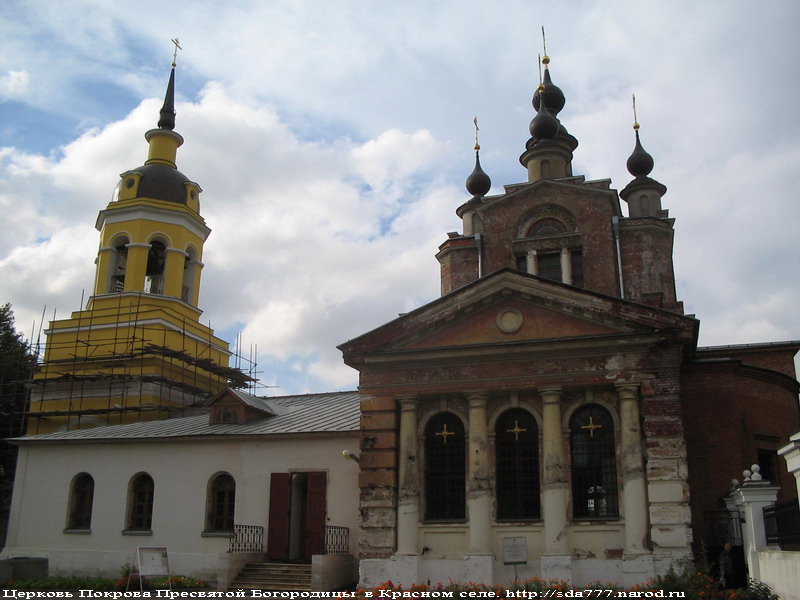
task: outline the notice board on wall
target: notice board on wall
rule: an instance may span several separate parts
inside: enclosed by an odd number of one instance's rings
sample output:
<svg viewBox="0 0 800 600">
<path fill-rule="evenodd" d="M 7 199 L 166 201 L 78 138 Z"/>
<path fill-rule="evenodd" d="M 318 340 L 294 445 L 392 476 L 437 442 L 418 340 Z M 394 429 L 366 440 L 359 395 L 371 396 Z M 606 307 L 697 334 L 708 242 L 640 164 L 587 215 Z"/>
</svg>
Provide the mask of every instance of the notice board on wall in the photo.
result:
<svg viewBox="0 0 800 600">
<path fill-rule="evenodd" d="M 527 564 L 527 538 L 522 536 L 518 537 L 507 537 L 503 538 L 503 560 L 505 565 L 510 565 Z"/>
<path fill-rule="evenodd" d="M 137 547 L 137 563 L 138 571 L 140 576 L 170 576 L 167 548 L 163 547 Z"/>
</svg>

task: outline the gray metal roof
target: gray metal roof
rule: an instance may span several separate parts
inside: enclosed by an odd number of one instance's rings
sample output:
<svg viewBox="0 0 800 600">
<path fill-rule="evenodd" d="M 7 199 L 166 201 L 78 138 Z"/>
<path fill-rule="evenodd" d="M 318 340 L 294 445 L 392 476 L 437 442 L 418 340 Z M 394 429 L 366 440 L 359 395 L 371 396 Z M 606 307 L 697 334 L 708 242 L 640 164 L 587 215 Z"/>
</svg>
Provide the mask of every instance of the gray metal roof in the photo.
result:
<svg viewBox="0 0 800 600">
<path fill-rule="evenodd" d="M 262 398 L 279 413 L 242 424 L 220 424 L 210 425 L 208 414 L 85 429 L 44 434 L 12 439 L 16 443 L 27 443 L 73 441 L 113 441 L 202 438 L 314 433 L 355 432 L 359 430 L 360 405 L 358 391 L 338 392 Z M 250 403 L 255 397 L 248 394 Z"/>
</svg>

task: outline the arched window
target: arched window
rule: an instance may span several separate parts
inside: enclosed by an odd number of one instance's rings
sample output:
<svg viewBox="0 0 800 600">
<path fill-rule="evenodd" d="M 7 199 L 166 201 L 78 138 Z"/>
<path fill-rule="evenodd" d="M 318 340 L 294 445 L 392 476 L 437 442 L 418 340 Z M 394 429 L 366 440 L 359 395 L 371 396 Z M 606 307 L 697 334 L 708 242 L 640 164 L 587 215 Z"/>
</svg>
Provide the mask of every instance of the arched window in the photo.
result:
<svg viewBox="0 0 800 600">
<path fill-rule="evenodd" d="M 150 531 L 152 528 L 152 522 L 154 491 L 154 482 L 151 476 L 145 473 L 142 473 L 135 476 L 131 481 L 129 487 L 128 511 L 127 517 L 126 530 L 133 531 Z"/>
<path fill-rule="evenodd" d="M 589 404 L 576 411 L 570 420 L 571 459 L 573 514 L 575 518 L 601 518 L 618 517 L 618 503 L 615 442 L 614 424 L 610 413 L 602 406 L 595 404 Z"/>
<path fill-rule="evenodd" d="M 234 520 L 235 498 L 236 485 L 232 476 L 226 473 L 215 476 L 212 480 L 209 487 L 207 505 L 207 515 L 206 532 L 233 532 Z"/>
<path fill-rule="evenodd" d="M 126 270 L 127 254 L 127 245 L 129 242 L 127 237 L 118 237 L 112 243 L 112 248 L 109 275 L 110 275 L 110 281 L 108 289 L 108 293 L 115 293 L 124 291 L 124 283 Z"/>
<path fill-rule="evenodd" d="M 539 458 L 538 426 L 532 415 L 524 409 L 514 408 L 504 412 L 498 419 L 495 427 L 496 481 L 497 519 L 531 520 L 540 518 Z"/>
<path fill-rule="evenodd" d="M 425 427 L 425 494 L 426 504 L 425 519 L 430 520 L 463 520 L 465 516 L 465 435 L 463 423 L 454 413 L 444 412 L 433 416 Z"/>
<path fill-rule="evenodd" d="M 70 493 L 70 500 L 67 527 L 68 530 L 89 530 L 91 526 L 92 511 L 94 487 L 94 481 L 91 475 L 87 473 L 80 473 L 72 481 Z"/>
<path fill-rule="evenodd" d="M 566 233 L 566 229 L 563 223 L 556 219 L 550 218 L 543 218 L 533 224 L 528 233 L 528 237 L 537 237 Z"/>
<path fill-rule="evenodd" d="M 155 240 L 150 243 L 150 247 L 148 254 L 146 267 L 145 292 L 155 294 L 163 294 L 164 288 L 164 271 L 166 260 L 166 246 L 163 241 Z"/>
</svg>

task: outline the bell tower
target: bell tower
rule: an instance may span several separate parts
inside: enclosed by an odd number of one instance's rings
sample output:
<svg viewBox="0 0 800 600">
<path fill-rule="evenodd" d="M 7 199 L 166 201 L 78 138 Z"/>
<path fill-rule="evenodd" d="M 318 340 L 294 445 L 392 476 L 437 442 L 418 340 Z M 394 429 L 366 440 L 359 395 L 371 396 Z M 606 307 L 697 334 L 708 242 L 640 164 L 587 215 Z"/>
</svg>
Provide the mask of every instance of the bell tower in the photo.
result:
<svg viewBox="0 0 800 600">
<path fill-rule="evenodd" d="M 240 372 L 228 367 L 229 345 L 199 321 L 202 312 L 198 307 L 203 245 L 211 231 L 200 214 L 200 187 L 177 169 L 176 155 L 184 140 L 175 130 L 175 55 L 157 127 L 144 133 L 149 149 L 145 164 L 122 173 L 110 203 L 98 215 L 96 226 L 101 235 L 93 291 L 84 310 L 73 312 L 70 318 L 51 321 L 43 364 L 34 380 L 28 431 L 34 433 L 163 418 L 204 401 L 226 386 L 243 387 L 249 379 Z"/>
</svg>

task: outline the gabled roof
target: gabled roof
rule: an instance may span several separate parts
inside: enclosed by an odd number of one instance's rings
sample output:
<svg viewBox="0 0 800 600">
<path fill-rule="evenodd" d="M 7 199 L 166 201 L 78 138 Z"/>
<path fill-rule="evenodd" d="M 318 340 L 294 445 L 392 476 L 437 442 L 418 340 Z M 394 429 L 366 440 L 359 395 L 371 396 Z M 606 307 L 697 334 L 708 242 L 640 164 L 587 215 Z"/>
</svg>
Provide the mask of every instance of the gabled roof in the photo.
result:
<svg viewBox="0 0 800 600">
<path fill-rule="evenodd" d="M 209 402 L 209 406 L 214 404 L 225 398 L 231 398 L 267 416 L 276 416 L 287 412 L 287 408 L 276 402 L 272 399 L 253 395 L 238 389 L 230 388 L 225 388 L 212 398 Z"/>
<path fill-rule="evenodd" d="M 325 433 L 356 433 L 359 429 L 360 404 L 358 392 L 354 391 L 339 392 L 260 398 L 244 393 L 253 402 L 272 407 L 277 413 L 242 424 L 210 424 L 207 414 L 86 429 L 22 437 L 8 440 L 18 444 L 72 442 L 106 442 L 180 440 L 186 441 L 206 439 L 260 436 L 316 434 Z"/>
<path fill-rule="evenodd" d="M 346 363 L 352 366 L 361 362 L 366 355 L 404 354 L 436 351 L 445 348 L 462 352 L 486 352 L 488 348 L 505 352 L 511 347 L 527 346 L 592 340 L 602 343 L 623 338 L 661 337 L 680 338 L 693 350 L 696 343 L 698 321 L 692 317 L 561 283 L 512 269 L 505 268 L 474 281 L 463 287 L 339 346 L 344 355 Z M 519 327 L 506 327 L 501 322 L 504 311 L 518 311 Z"/>
</svg>

